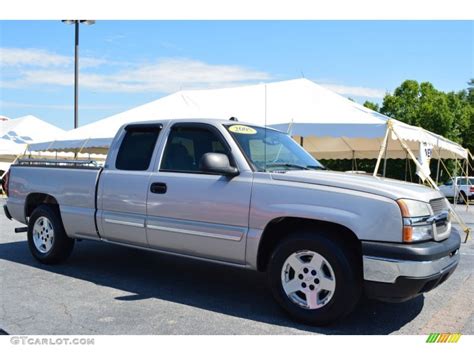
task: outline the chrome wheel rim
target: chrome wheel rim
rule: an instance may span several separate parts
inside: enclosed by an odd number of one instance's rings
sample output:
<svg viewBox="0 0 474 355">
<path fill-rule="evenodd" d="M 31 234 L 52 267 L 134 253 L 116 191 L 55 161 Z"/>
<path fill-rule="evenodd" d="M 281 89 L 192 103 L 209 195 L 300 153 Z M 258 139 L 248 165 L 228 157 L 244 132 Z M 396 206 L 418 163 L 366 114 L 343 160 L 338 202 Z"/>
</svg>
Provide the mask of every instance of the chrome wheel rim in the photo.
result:
<svg viewBox="0 0 474 355">
<path fill-rule="evenodd" d="M 317 252 L 307 250 L 303 250 L 291 254 L 284 262 L 281 274 L 281 280 L 283 289 L 287 296 L 292 302 L 305 309 L 318 309 L 325 306 L 333 297 L 336 287 L 336 280 L 334 271 L 327 259 Z"/>
<path fill-rule="evenodd" d="M 39 217 L 35 222 L 33 229 L 33 240 L 36 248 L 39 252 L 44 254 L 48 253 L 51 249 L 54 241 L 54 229 L 50 220 L 46 217 Z"/>
</svg>

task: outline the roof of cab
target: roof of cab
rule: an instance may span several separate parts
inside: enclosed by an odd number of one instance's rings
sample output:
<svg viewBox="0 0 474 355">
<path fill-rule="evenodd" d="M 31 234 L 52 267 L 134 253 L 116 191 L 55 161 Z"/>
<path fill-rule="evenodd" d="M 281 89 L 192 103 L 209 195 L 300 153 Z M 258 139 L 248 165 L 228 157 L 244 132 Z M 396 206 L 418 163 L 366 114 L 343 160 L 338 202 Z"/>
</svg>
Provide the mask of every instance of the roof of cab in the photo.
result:
<svg viewBox="0 0 474 355">
<path fill-rule="evenodd" d="M 266 128 L 263 126 L 247 122 L 243 122 L 235 120 L 213 119 L 194 118 L 186 119 L 181 118 L 179 119 L 152 120 L 146 121 L 141 121 L 131 122 L 123 125 L 123 127 L 127 127 L 129 125 L 139 125 L 143 124 L 144 125 L 157 124 L 161 123 L 165 126 L 170 125 L 177 123 L 204 123 L 214 125 L 214 126 L 219 125 L 245 125 L 255 127 Z M 277 131 L 279 131 L 275 129 L 267 126 L 267 129 Z"/>
</svg>

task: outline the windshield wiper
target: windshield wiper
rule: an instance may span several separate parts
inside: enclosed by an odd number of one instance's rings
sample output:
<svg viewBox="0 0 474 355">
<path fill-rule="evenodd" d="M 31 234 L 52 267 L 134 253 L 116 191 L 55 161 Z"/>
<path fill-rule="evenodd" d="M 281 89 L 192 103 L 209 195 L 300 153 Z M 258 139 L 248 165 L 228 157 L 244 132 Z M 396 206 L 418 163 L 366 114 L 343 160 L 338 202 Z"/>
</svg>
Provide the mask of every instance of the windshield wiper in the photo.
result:
<svg viewBox="0 0 474 355">
<path fill-rule="evenodd" d="M 314 170 L 327 170 L 327 168 L 323 166 L 309 166 L 308 164 L 307 168 Z"/>
<path fill-rule="evenodd" d="M 294 168 L 304 170 L 310 170 L 310 168 L 308 167 L 296 164 L 284 163 L 269 163 L 271 164 L 266 164 L 266 167 L 283 167 Z"/>
</svg>

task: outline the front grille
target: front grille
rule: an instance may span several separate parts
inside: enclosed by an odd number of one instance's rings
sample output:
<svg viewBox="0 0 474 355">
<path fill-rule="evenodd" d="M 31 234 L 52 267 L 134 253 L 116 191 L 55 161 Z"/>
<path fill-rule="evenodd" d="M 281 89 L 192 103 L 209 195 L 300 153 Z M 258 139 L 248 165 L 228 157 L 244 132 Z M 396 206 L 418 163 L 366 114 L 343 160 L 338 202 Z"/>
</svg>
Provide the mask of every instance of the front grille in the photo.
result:
<svg viewBox="0 0 474 355">
<path fill-rule="evenodd" d="M 434 199 L 430 201 L 430 205 L 434 213 L 434 215 L 436 215 L 444 211 L 450 210 L 447 204 L 447 200 L 444 198 L 437 198 L 439 199 Z"/>
<path fill-rule="evenodd" d="M 436 240 L 443 240 L 449 237 L 449 230 L 450 226 L 449 215 L 448 219 L 436 222 L 436 233 L 437 235 Z M 435 216 L 443 212 L 449 211 L 448 201 L 444 198 L 437 198 L 439 199 L 434 199 L 430 201 L 430 205 L 432 209 Z"/>
<path fill-rule="evenodd" d="M 439 234 L 443 234 L 447 232 L 448 228 L 448 223 L 444 222 L 442 224 L 438 224 L 436 225 L 437 231 L 438 236 Z"/>
</svg>

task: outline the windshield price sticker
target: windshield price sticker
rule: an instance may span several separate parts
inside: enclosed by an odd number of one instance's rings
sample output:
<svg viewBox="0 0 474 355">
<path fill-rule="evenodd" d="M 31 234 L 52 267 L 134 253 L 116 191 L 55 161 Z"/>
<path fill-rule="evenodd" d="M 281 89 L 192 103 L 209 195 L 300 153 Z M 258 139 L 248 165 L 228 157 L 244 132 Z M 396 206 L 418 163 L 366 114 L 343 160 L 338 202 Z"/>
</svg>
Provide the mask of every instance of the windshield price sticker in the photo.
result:
<svg viewBox="0 0 474 355">
<path fill-rule="evenodd" d="M 256 130 L 250 127 L 242 125 L 234 125 L 229 127 L 229 131 L 240 134 L 256 134 L 257 132 Z"/>
</svg>

